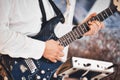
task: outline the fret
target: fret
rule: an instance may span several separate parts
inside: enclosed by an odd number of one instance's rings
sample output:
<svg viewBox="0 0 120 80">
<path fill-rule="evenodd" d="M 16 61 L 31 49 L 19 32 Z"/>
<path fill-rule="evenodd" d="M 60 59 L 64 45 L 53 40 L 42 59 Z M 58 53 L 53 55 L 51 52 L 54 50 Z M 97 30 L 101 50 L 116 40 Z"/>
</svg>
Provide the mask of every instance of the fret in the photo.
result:
<svg viewBox="0 0 120 80">
<path fill-rule="evenodd" d="M 64 46 L 68 44 L 68 43 L 65 42 L 67 41 L 63 41 Z"/>
<path fill-rule="evenodd" d="M 71 35 L 70 34 L 69 32 L 66 36 L 67 42 L 69 43 L 73 40 Z"/>
<path fill-rule="evenodd" d="M 78 28 L 80 33 L 83 34 L 84 34 L 84 32 L 81 27 L 80 25 Z"/>
<path fill-rule="evenodd" d="M 110 10 L 109 11 L 109 7 L 106 11 L 106 13 L 110 16 L 112 14 Z"/>
<path fill-rule="evenodd" d="M 62 40 L 65 41 L 66 39 L 66 37 L 62 37 Z"/>
<path fill-rule="evenodd" d="M 71 44 L 71 39 L 67 38 L 65 46 L 66 44 L 67 46 L 70 42 Z"/>
<path fill-rule="evenodd" d="M 66 47 L 64 46 L 67 45 L 65 42 L 66 41 L 62 42 L 62 46 Z"/>
<path fill-rule="evenodd" d="M 73 35 L 71 34 L 73 33 L 69 33 L 69 34 L 71 37 L 71 41 L 75 40 L 74 39 Z"/>
<path fill-rule="evenodd" d="M 72 30 L 70 34 L 72 36 L 72 40 L 74 40 L 76 38 Z"/>
<path fill-rule="evenodd" d="M 102 20 L 103 22 L 103 19 L 101 15 L 99 13 L 98 16 L 101 22 Z"/>
<path fill-rule="evenodd" d="M 89 19 L 85 24 L 84 22 L 85 25 L 89 26 Z"/>
<path fill-rule="evenodd" d="M 89 20 L 94 21 L 97 19 L 94 17 L 93 17 Z"/>
<path fill-rule="evenodd" d="M 67 42 L 68 36 L 66 34 L 63 38 L 62 36 L 63 40 L 63 41 L 65 45 L 69 43 L 68 40 Z"/>
<path fill-rule="evenodd" d="M 79 25 L 76 29 L 76 30 L 79 34 L 80 35 L 82 36 L 84 34 L 82 34 L 80 29 L 78 28 L 80 27 Z"/>
<path fill-rule="evenodd" d="M 113 12 L 111 8 L 107 8 L 109 9 L 106 9 L 106 14 L 107 12 L 108 16 L 111 16 L 112 15 L 114 11 Z"/>
<path fill-rule="evenodd" d="M 90 31 L 89 24 L 88 23 L 85 23 L 83 24 L 86 30 L 86 33 L 89 29 Z"/>
<path fill-rule="evenodd" d="M 72 40 L 70 35 L 69 34 L 71 33 L 69 33 L 65 35 L 65 38 L 68 45 Z"/>
<path fill-rule="evenodd" d="M 112 8 L 108 8 L 111 13 L 112 14 L 113 14 L 112 10 L 110 9 Z"/>
<path fill-rule="evenodd" d="M 59 44 L 62 45 L 62 43 L 61 39 L 58 39 Z"/>
<path fill-rule="evenodd" d="M 96 17 L 99 22 L 100 20 L 98 16 L 97 15 Z"/>
<path fill-rule="evenodd" d="M 63 39 L 62 36 L 59 40 L 59 42 L 63 44 L 62 41 L 63 43 Z"/>
<path fill-rule="evenodd" d="M 92 22 L 92 18 L 88 20 L 88 25 L 90 21 L 91 22 Z"/>
<path fill-rule="evenodd" d="M 85 33 L 82 27 L 83 26 L 80 27 L 84 35 L 84 33 Z"/>
<path fill-rule="evenodd" d="M 66 40 L 65 35 L 61 38 L 60 39 L 62 40 L 62 44 L 66 45 L 67 44 L 68 44 Z"/>
<path fill-rule="evenodd" d="M 101 15 L 103 19 L 101 20 L 104 20 L 105 19 L 102 13 L 99 14 Z"/>
<path fill-rule="evenodd" d="M 77 37 L 78 39 L 79 35 L 79 34 L 76 29 L 74 30 L 73 30 L 75 34 Z"/>
<path fill-rule="evenodd" d="M 102 12 L 104 19 L 106 19 L 108 17 L 105 11 Z"/>
<path fill-rule="evenodd" d="M 69 35 L 71 38 L 68 38 L 72 41 L 74 41 L 74 40 L 73 36 L 70 32 Z"/>
<path fill-rule="evenodd" d="M 108 10 L 106 10 L 104 11 L 107 16 L 108 17 L 109 17 L 108 13 L 106 11 Z"/>
<path fill-rule="evenodd" d="M 87 30 L 85 25 L 83 25 L 85 24 L 81 25 L 81 27 L 84 31 L 85 32 L 89 31 Z"/>
<path fill-rule="evenodd" d="M 60 45 L 64 46 L 63 41 L 62 43 L 61 38 L 59 39 L 58 40 L 60 44 Z"/>
<path fill-rule="evenodd" d="M 77 40 L 77 34 L 76 36 L 75 32 L 72 31 L 71 33 L 73 36 L 75 41 L 76 38 Z"/>
<path fill-rule="evenodd" d="M 62 44 L 64 45 L 61 46 L 65 46 L 66 44 L 66 42 L 64 40 Z"/>
<path fill-rule="evenodd" d="M 65 37 L 62 37 L 61 39 L 64 45 L 67 44 Z"/>
<path fill-rule="evenodd" d="M 98 16 L 93 17 L 96 19 L 94 20 L 100 20 L 96 17 Z"/>
</svg>

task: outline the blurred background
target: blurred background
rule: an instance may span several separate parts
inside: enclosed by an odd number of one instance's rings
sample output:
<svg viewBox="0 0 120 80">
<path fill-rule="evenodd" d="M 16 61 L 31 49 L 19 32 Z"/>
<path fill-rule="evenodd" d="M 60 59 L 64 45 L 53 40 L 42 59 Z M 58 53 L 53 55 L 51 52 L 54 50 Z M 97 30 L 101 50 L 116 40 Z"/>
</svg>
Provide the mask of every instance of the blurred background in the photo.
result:
<svg viewBox="0 0 120 80">
<path fill-rule="evenodd" d="M 76 42 L 71 43 L 69 49 L 69 53 L 68 57 L 76 56 L 77 57 L 87 58 L 96 60 L 109 61 L 114 63 L 115 64 L 119 65 L 118 67 L 115 67 L 115 71 L 112 75 L 101 80 L 120 80 L 120 17 L 120 13 L 116 12 L 116 13 L 105 20 L 104 19 L 105 28 L 103 29 L 97 34 L 93 36 L 88 37 L 84 37 L 75 41 Z M 112 5 L 113 3 L 113 1 L 111 0 L 76 0 L 75 12 L 73 20 L 73 24 L 78 24 L 82 22 L 87 16 L 93 12 L 99 13 L 100 12 L 106 8 Z M 64 14 L 65 10 L 66 4 L 66 0 L 54 0 L 54 1 Z M 66 79 L 69 80 L 74 80 L 72 79 Z M 119 4 L 120 6 L 120 3 Z"/>
</svg>

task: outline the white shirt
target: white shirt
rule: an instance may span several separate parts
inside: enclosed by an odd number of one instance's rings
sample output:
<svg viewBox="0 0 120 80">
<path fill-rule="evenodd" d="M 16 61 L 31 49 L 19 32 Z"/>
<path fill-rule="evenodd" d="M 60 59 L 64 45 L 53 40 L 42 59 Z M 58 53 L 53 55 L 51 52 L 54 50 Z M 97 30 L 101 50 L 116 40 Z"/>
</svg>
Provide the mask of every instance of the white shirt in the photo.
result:
<svg viewBox="0 0 120 80">
<path fill-rule="evenodd" d="M 43 54 L 45 46 L 45 42 L 33 39 L 26 36 L 33 36 L 37 34 L 40 31 L 41 27 L 41 22 L 42 24 L 41 17 L 42 19 L 41 11 L 39 7 L 39 3 L 38 0 L 0 0 L 0 53 L 4 54 L 8 54 L 13 57 L 20 57 L 27 58 L 31 57 L 37 59 L 41 58 L 41 57 Z M 68 26 L 69 25 L 59 23 L 56 27 L 55 30 L 55 34 L 59 37 L 66 33 L 72 29 L 72 27 Z M 44 5 L 47 16 L 47 20 L 51 19 L 55 14 L 48 0 L 43 0 Z M 64 54 L 67 55 L 67 54 L 68 53 Z"/>
</svg>

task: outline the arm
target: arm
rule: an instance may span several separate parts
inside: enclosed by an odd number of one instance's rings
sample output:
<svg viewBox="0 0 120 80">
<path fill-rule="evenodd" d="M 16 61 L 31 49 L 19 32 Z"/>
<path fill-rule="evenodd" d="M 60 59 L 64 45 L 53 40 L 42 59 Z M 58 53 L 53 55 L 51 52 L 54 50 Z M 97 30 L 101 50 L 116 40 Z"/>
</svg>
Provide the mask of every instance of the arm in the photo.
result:
<svg viewBox="0 0 120 80">
<path fill-rule="evenodd" d="M 9 23 L 10 25 L 9 20 L 10 20 L 9 17 L 11 7 L 11 3 L 10 0 L 0 0 L 0 13 L 1 11 L 0 16 L 0 52 L 3 54 L 8 54 L 13 57 L 22 57 L 26 58 L 30 57 L 35 58 L 37 59 L 41 57 L 44 51 L 45 45 L 45 43 L 41 41 L 35 40 L 30 38 L 25 35 L 24 35 L 21 33 L 14 31 L 9 28 Z"/>
<path fill-rule="evenodd" d="M 15 31 L 15 30 L 10 28 L 10 27 L 14 28 L 14 26 L 8 26 L 11 25 L 10 21 L 11 17 L 10 19 L 11 6 L 13 5 L 12 3 L 18 4 L 20 6 L 16 6 L 14 7 L 20 7 L 18 8 L 17 9 L 17 11 L 19 11 L 19 13 L 16 14 L 19 16 L 24 15 L 21 11 L 18 10 L 20 8 L 20 10 L 21 10 L 21 6 L 24 8 L 23 6 L 27 7 L 25 6 L 27 5 L 20 5 L 19 2 L 20 1 L 15 1 L 9 2 L 12 0 L 8 1 L 10 0 L 0 0 L 0 12 L 1 10 L 0 17 L 0 53 L 5 54 L 7 54 L 11 56 L 11 57 L 15 57 L 32 58 L 39 59 L 43 56 L 53 62 L 56 62 L 56 60 L 60 60 L 61 59 L 57 56 L 55 55 L 63 56 L 62 49 L 64 48 L 58 44 L 59 43 L 53 40 L 49 40 L 45 42 L 33 39 L 25 35 L 25 34 L 18 30 L 18 29 L 22 27 L 23 30 L 25 30 L 24 27 L 31 30 L 31 28 L 34 29 L 32 25 L 34 24 L 35 26 L 34 22 L 31 26 L 30 24 L 32 23 L 28 23 L 29 25 L 19 26 L 19 28 L 16 29 L 19 31 Z M 36 18 L 36 16 L 33 20 L 33 16 L 26 13 L 24 14 L 28 15 L 30 16 L 26 16 L 25 17 L 24 19 L 23 16 L 22 17 L 23 23 L 24 21 L 25 20 L 29 18 L 32 16 L 33 22 L 34 20 L 35 19 L 35 23 L 41 21 L 37 21 Z M 35 8 L 36 10 L 36 6 L 32 6 L 33 9 L 32 10 Z M 13 20 L 14 18 L 15 20 L 16 16 L 13 15 Z M 39 9 L 39 7 L 36 13 L 39 15 L 41 14 L 37 13 Z M 27 3 L 31 6 L 30 4 L 33 2 L 29 2 L 31 3 Z M 25 12 L 26 9 L 23 9 L 22 10 Z M 37 15 L 37 19 L 39 20 L 39 18 Z M 35 3 L 33 4 L 35 4 L 37 3 L 33 0 Z M 12 8 L 13 11 L 15 8 Z M 19 21 L 17 18 L 18 23 L 19 23 Z M 15 26 L 15 28 L 18 27 L 18 26 Z M 29 7 L 27 4 L 28 7 L 27 10 Z M 20 14 L 21 13 L 21 15 L 19 15 L 18 14 Z M 15 24 L 17 23 L 16 21 Z M 41 27 L 40 25 L 39 27 Z M 20 18 L 21 20 L 21 17 Z M 26 17 L 27 17 L 29 17 L 27 18 Z M 21 22 L 20 23 L 21 25 Z"/>
</svg>

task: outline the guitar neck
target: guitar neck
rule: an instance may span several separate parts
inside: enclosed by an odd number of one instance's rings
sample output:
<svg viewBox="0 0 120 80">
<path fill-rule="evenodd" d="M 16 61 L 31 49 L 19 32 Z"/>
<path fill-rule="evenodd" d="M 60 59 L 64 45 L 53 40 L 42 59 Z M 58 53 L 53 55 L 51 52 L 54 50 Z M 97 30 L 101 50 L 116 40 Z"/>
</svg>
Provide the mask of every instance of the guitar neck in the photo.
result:
<svg viewBox="0 0 120 80">
<path fill-rule="evenodd" d="M 117 11 L 116 6 L 110 6 L 110 7 L 106 9 L 100 13 L 93 17 L 89 19 L 89 20 L 82 24 L 78 26 L 74 29 L 63 36 L 58 39 L 58 41 L 59 41 L 61 45 L 65 47 L 66 46 L 77 39 L 83 36 L 83 34 L 89 31 L 90 29 L 88 25 L 89 25 L 88 22 L 91 21 L 97 20 L 102 22 L 103 21 L 107 18 L 112 15 Z"/>
</svg>

